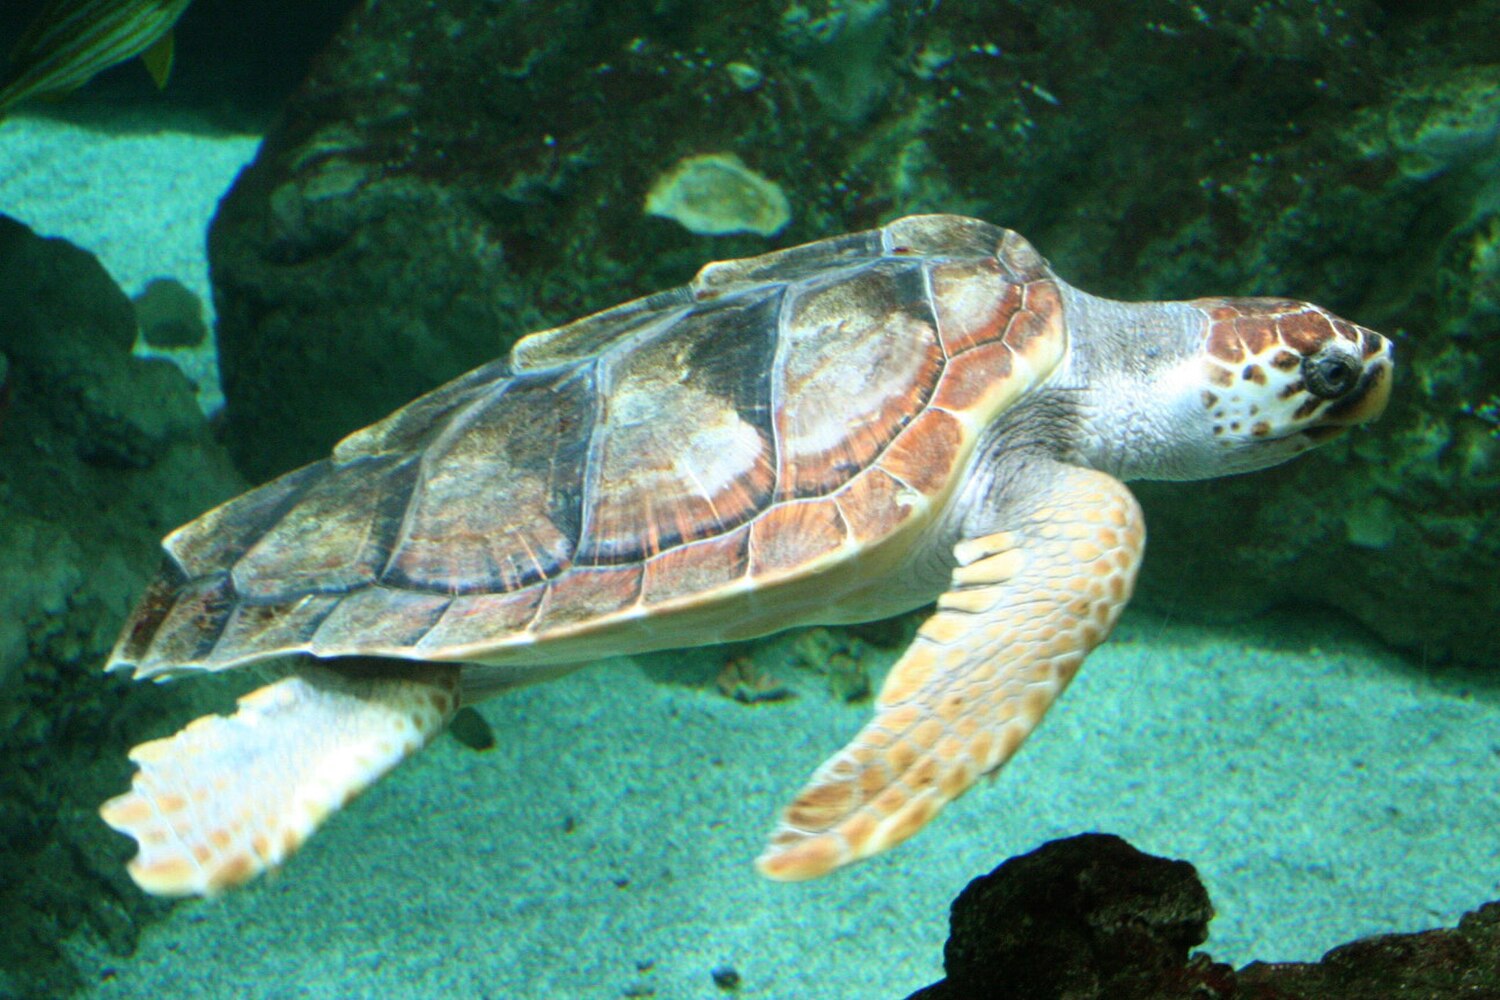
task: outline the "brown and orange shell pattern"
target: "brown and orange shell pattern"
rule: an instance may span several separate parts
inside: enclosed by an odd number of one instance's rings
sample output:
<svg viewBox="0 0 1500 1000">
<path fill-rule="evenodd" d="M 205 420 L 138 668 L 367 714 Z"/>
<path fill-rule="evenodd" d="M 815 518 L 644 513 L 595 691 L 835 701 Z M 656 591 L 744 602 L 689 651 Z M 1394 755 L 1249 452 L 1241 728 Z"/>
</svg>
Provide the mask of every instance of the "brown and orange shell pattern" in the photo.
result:
<svg viewBox="0 0 1500 1000">
<path fill-rule="evenodd" d="M 1042 258 L 1018 235 L 968 218 L 927 216 L 903 219 L 884 228 L 704 268 L 693 282 L 524 339 L 504 358 L 459 378 L 339 443 L 329 459 L 297 470 L 217 508 L 167 537 L 165 563 L 110 659 L 142 676 L 228 668 L 292 652 L 506 663 L 574 662 L 597 655 L 712 642 L 798 623 L 772 601 L 760 617 L 737 609 L 732 631 L 706 609 L 798 583 L 856 580 L 868 555 L 907 543 L 944 507 L 984 426 L 1055 368 L 1067 348 L 1058 284 Z"/>
</svg>

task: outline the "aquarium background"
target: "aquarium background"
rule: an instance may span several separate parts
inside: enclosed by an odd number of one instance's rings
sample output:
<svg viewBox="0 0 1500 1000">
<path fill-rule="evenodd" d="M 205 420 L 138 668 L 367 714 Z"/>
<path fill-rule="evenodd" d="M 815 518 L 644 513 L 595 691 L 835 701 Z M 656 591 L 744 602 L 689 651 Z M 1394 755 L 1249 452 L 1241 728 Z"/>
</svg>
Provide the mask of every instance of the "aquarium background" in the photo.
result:
<svg viewBox="0 0 1500 1000">
<path fill-rule="evenodd" d="M 1500 7 L 1493 3 L 1044 3 L 748 2 L 252 4 L 196 0 L 177 27 L 177 67 L 163 91 L 131 60 L 60 100 L 27 103 L 0 124 L 0 417 L 0 916 L 0 996 L 719 996 L 712 971 L 732 966 L 747 997 L 900 997 L 941 976 L 948 903 L 968 880 L 1051 838 L 1100 829 L 1200 868 L 1219 912 L 1205 948 L 1222 961 L 1307 960 L 1354 936 L 1446 924 L 1500 893 L 1500 686 L 1494 671 L 1500 458 Z M 865 718 L 865 698 L 914 622 L 773 638 L 747 647 L 621 660 L 481 706 L 497 746 L 481 753 L 444 738 L 342 814 L 278 875 L 218 900 L 170 905 L 142 897 L 122 872 L 131 845 L 99 823 L 94 809 L 129 781 L 124 752 L 259 683 L 251 676 L 136 689 L 97 670 L 157 561 L 160 535 L 247 486 L 325 453 L 338 437 L 507 348 L 519 335 L 689 278 L 699 265 L 875 225 L 917 210 L 968 213 L 1021 231 L 1079 288 L 1129 299 L 1272 293 L 1310 299 L 1397 338 L 1397 395 L 1381 424 L 1268 474 L 1203 484 L 1142 486 L 1152 540 L 1137 603 L 1018 758 L 901 849 L 809 886 L 764 883 L 749 864 L 785 799 Z M 744 655 L 796 697 L 744 705 L 717 683 L 729 658 Z M 692 162 L 715 163 L 730 181 L 694 213 L 674 209 L 666 181 Z M 20 2 L 0 9 L 0 52 L 40 7 Z"/>
</svg>

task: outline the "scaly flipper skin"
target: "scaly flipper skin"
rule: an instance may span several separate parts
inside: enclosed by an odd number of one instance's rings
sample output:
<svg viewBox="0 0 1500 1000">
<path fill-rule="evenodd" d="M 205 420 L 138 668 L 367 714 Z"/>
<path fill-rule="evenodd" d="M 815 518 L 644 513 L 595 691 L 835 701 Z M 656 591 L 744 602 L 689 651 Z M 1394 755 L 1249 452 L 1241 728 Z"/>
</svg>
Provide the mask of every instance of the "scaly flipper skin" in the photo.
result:
<svg viewBox="0 0 1500 1000">
<path fill-rule="evenodd" d="M 884 683 L 873 720 L 837 755 L 821 766 L 785 813 L 758 865 L 765 876 L 784 881 L 809 879 L 891 847 L 913 835 L 980 776 L 995 771 L 1010 758 L 1077 671 L 1086 655 L 1106 638 L 1130 596 L 1144 547 L 1144 521 L 1138 505 L 1124 484 L 1102 473 L 1052 462 L 1046 489 L 1033 493 L 1003 531 L 958 542 L 952 584 Z"/>
<path fill-rule="evenodd" d="M 130 791 L 107 802 L 100 811 L 106 823 L 137 840 L 140 851 L 127 867 L 132 878 L 144 891 L 163 896 L 211 895 L 246 882 L 260 872 L 277 866 L 306 840 L 328 816 L 442 731 L 457 707 L 460 667 L 440 664 L 402 664 L 399 673 L 378 669 L 338 672 L 311 666 L 241 698 L 234 716 L 209 715 L 194 721 L 174 736 L 137 745 L 129 755 L 139 766 Z"/>
</svg>

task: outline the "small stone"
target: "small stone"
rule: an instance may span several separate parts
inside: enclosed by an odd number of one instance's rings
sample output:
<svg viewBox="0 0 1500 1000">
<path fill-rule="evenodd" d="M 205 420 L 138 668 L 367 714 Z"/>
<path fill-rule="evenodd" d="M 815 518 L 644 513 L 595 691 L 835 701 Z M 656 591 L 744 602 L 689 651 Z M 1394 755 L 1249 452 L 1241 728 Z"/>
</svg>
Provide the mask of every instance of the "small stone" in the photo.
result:
<svg viewBox="0 0 1500 1000">
<path fill-rule="evenodd" d="M 449 724 L 449 731 L 457 741 L 469 749 L 480 751 L 492 750 L 497 743 L 492 727 L 472 706 L 464 706 L 458 710 Z"/>
<path fill-rule="evenodd" d="M 712 969 L 710 974 L 715 985 L 725 992 L 732 992 L 738 990 L 742 980 L 736 969 L 728 965 L 722 965 Z"/>
<path fill-rule="evenodd" d="M 208 332 L 199 298 L 183 284 L 172 278 L 158 278 L 150 281 L 142 292 L 133 299 L 137 322 L 147 344 L 158 349 L 184 348 L 199 345 L 206 340 Z"/>
<path fill-rule="evenodd" d="M 750 657 L 738 656 L 728 659 L 716 678 L 716 689 L 724 696 L 745 704 L 752 704 L 785 700 L 794 696 L 794 692 L 773 673 L 758 667 Z"/>
<path fill-rule="evenodd" d="M 789 202 L 778 185 L 750 169 L 734 154 L 704 154 L 683 159 L 657 180 L 646 197 L 645 210 L 648 214 L 670 218 L 697 235 L 715 235 L 749 232 L 769 237 L 781 230 L 791 218 Z"/>
</svg>

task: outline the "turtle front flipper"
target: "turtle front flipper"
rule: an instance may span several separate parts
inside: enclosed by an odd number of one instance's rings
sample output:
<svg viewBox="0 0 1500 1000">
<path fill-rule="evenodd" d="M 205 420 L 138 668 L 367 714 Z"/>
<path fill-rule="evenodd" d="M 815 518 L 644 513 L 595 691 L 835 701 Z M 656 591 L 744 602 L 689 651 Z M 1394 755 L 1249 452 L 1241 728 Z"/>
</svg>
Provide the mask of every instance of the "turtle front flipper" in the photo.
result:
<svg viewBox="0 0 1500 1000">
<path fill-rule="evenodd" d="M 1010 758 L 1076 672 L 1087 654 L 1108 635 L 1131 593 L 1144 546 L 1144 523 L 1139 506 L 1124 484 L 1102 473 L 1050 462 L 1048 469 L 1028 468 L 1028 476 L 1042 480 L 1043 488 L 999 513 L 1004 529 L 958 542 L 951 585 L 885 681 L 873 720 L 838 754 L 823 764 L 788 809 L 757 864 L 764 875 L 779 880 L 804 880 L 884 850 L 912 836 L 981 775 L 995 771 Z"/>
<path fill-rule="evenodd" d="M 234 716 L 206 715 L 173 736 L 141 744 L 129 754 L 138 767 L 130 791 L 105 803 L 99 812 L 106 823 L 138 841 L 139 852 L 129 865 L 130 875 L 144 891 L 163 896 L 209 895 L 242 884 L 264 870 L 276 867 L 305 841 L 328 816 L 442 731 L 457 708 L 461 668 L 454 664 L 393 663 L 394 670 L 371 661 L 336 661 L 339 668 L 310 665 L 241 699 Z"/>
</svg>

